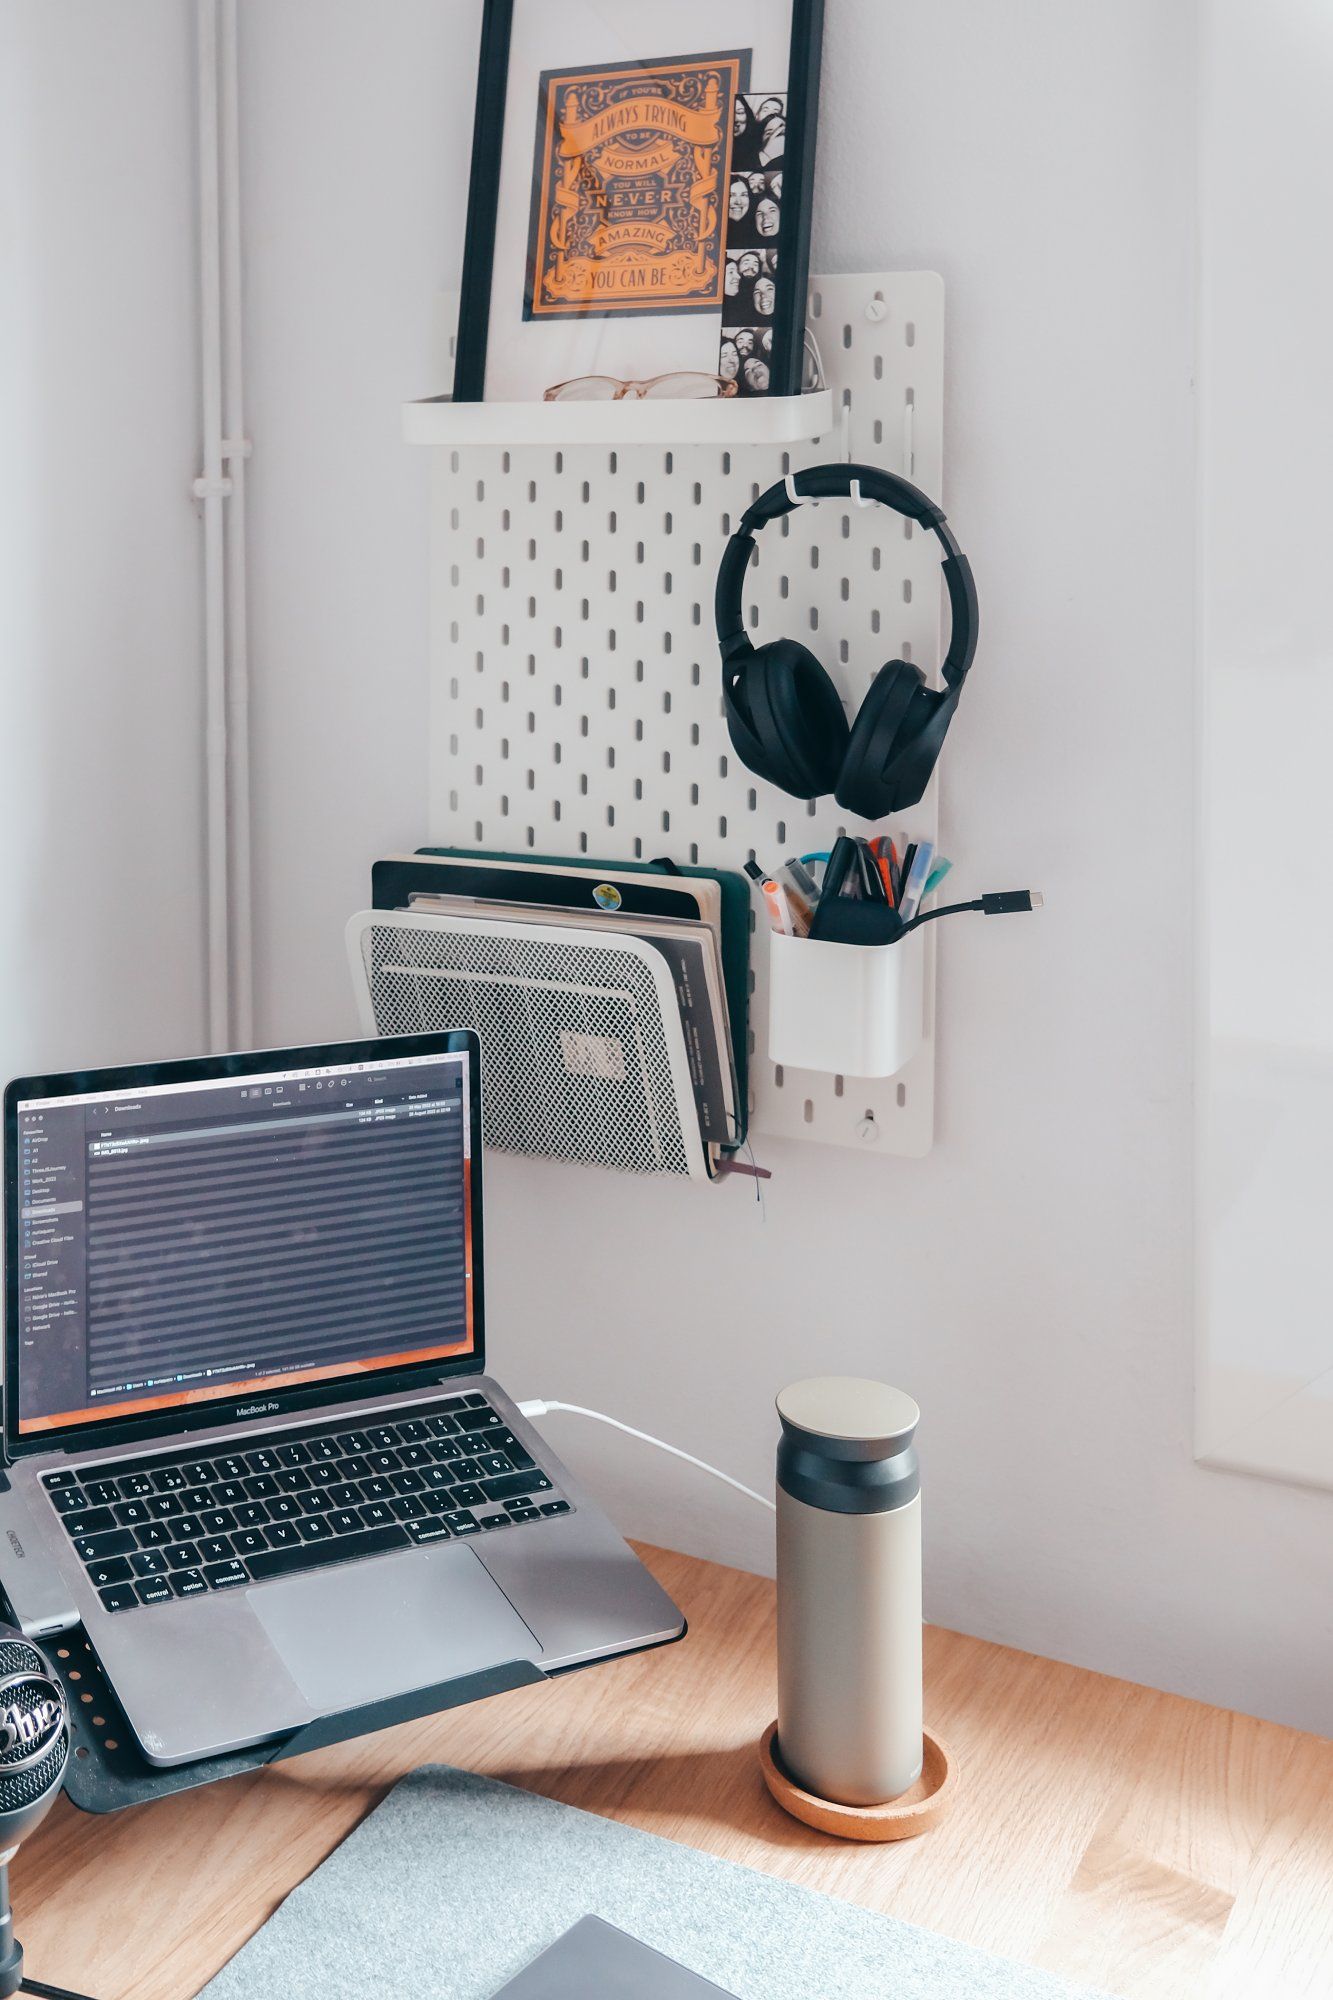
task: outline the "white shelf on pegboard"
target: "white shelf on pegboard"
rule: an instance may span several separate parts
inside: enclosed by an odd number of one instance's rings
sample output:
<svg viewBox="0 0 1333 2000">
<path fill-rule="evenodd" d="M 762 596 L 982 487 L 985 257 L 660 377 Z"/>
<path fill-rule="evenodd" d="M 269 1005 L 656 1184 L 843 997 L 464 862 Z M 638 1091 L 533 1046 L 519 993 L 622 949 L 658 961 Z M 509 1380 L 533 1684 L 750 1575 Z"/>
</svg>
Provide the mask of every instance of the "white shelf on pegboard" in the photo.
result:
<svg viewBox="0 0 1333 2000">
<path fill-rule="evenodd" d="M 627 398 L 606 401 L 456 402 L 446 395 L 403 405 L 404 436 L 409 443 L 431 445 L 565 446 L 706 445 L 716 447 L 790 444 L 814 438 L 833 427 L 833 398 L 828 389 L 793 397 Z"/>
<path fill-rule="evenodd" d="M 417 441 L 448 447 L 433 453 L 431 779 L 428 839 L 436 844 L 626 859 L 672 854 L 682 862 L 737 869 L 749 854 L 765 864 L 829 846 L 846 819 L 834 801 L 799 802 L 746 771 L 728 741 L 711 604 L 717 564 L 738 515 L 767 485 L 804 465 L 844 457 L 897 471 L 938 498 L 942 489 L 944 291 L 937 273 L 825 275 L 811 279 L 810 314 L 830 388 L 819 401 L 818 432 L 748 441 L 681 437 L 673 402 L 671 438 L 518 438 L 499 429 L 464 438 L 444 427 L 504 406 L 409 405 Z M 885 510 L 828 501 L 797 509 L 760 536 L 745 590 L 747 616 L 756 637 L 798 637 L 825 661 L 850 712 L 886 659 L 911 658 L 933 673 L 941 656 L 942 589 L 935 541 Z M 923 932 L 922 1025 L 914 1054 L 894 1076 L 865 1079 L 777 1066 L 767 1055 L 769 935 L 761 923 L 752 936 L 752 1133 L 919 1157 L 934 1140 L 935 925 Z M 939 797 L 934 782 L 919 805 L 896 821 L 914 837 L 936 839 Z M 617 405 L 593 406 L 603 421 Z"/>
</svg>

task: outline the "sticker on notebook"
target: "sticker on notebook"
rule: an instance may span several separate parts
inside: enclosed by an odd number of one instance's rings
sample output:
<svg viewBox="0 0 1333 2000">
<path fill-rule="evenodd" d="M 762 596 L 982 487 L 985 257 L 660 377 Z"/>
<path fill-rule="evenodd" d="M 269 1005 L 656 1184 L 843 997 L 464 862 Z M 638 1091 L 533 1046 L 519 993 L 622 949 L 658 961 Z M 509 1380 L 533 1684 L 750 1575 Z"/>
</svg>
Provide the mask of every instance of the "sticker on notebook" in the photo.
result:
<svg viewBox="0 0 1333 2000">
<path fill-rule="evenodd" d="M 603 883 L 595 886 L 592 891 L 592 897 L 598 908 L 608 911 L 619 909 L 622 904 L 622 894 L 613 884 Z"/>
</svg>

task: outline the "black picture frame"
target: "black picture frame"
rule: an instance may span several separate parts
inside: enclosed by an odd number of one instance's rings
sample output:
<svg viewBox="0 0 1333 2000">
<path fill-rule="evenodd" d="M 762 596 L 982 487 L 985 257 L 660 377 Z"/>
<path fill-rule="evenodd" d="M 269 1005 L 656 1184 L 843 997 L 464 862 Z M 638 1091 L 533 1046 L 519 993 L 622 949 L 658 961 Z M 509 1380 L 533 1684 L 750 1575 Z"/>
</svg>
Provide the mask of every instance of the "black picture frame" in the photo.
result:
<svg viewBox="0 0 1333 2000">
<path fill-rule="evenodd" d="M 779 227 L 774 243 L 780 262 L 781 281 L 772 318 L 768 395 L 791 396 L 802 393 L 812 205 L 825 0 L 793 0 L 787 70 L 786 137 Z M 514 0 L 484 0 L 453 388 L 454 402 L 484 402 L 501 174 L 506 136 L 508 83 L 513 32 Z M 526 129 L 513 142 L 528 144 Z M 757 11 L 766 0 L 748 0 Z"/>
</svg>

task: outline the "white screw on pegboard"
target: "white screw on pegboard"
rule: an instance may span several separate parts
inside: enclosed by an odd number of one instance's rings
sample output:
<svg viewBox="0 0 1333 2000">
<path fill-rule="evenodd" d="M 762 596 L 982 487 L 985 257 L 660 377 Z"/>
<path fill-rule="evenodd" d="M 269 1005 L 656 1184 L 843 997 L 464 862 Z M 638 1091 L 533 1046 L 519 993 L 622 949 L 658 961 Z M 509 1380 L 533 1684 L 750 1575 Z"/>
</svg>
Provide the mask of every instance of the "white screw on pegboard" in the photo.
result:
<svg viewBox="0 0 1333 2000">
<path fill-rule="evenodd" d="M 881 295 L 874 295 L 867 303 L 864 310 L 866 320 L 873 324 L 882 322 L 887 314 L 887 305 Z"/>
</svg>

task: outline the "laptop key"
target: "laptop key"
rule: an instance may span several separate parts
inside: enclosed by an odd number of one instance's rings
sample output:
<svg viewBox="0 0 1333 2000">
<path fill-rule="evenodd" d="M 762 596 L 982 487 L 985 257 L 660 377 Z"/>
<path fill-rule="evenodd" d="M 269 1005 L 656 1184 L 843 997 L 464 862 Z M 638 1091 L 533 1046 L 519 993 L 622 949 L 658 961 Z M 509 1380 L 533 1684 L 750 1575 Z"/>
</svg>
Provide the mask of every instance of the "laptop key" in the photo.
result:
<svg viewBox="0 0 1333 2000">
<path fill-rule="evenodd" d="M 129 1581 L 132 1575 L 130 1564 L 124 1555 L 110 1558 L 100 1559 L 88 1565 L 88 1573 L 94 1585 L 99 1588 Z"/>
<path fill-rule="evenodd" d="M 120 1502 L 112 1510 L 116 1520 L 122 1526 L 138 1526 L 146 1524 L 150 1519 L 147 1503 L 141 1500 Z"/>
<path fill-rule="evenodd" d="M 101 1506 L 114 1504 L 122 1498 L 115 1480 L 99 1479 L 85 1482 L 83 1489 L 89 1505 Z"/>
<path fill-rule="evenodd" d="M 481 1517 L 480 1524 L 483 1530 L 489 1530 L 507 1526 L 511 1524 L 510 1517 L 507 1513 L 499 1513 Z"/>
<path fill-rule="evenodd" d="M 423 1468 L 432 1461 L 423 1445 L 409 1443 L 399 1448 L 400 1463 L 406 1468 Z"/>
<path fill-rule="evenodd" d="M 440 1516 L 428 1516 L 422 1519 L 410 1521 L 405 1524 L 407 1532 L 413 1542 L 420 1544 L 448 1538 L 451 1531 Z"/>
<path fill-rule="evenodd" d="M 174 1572 L 195 1571 L 199 1562 L 199 1551 L 192 1543 L 184 1542 L 172 1546 L 165 1551 L 169 1569 Z"/>
<path fill-rule="evenodd" d="M 206 1538 L 198 1544 L 200 1556 L 204 1564 L 219 1564 L 227 1562 L 233 1556 L 233 1548 L 230 1538 L 224 1535 Z"/>
<path fill-rule="evenodd" d="M 196 1567 L 178 1569 L 172 1573 L 169 1579 L 175 1597 L 184 1598 L 205 1594 L 208 1586 L 201 1572 Z"/>
<path fill-rule="evenodd" d="M 316 1545 L 273 1549 L 251 1559 L 249 1566 L 251 1579 L 257 1582 L 339 1562 L 381 1554 L 393 1549 L 411 1546 L 407 1532 L 400 1524 L 392 1522 L 386 1526 L 363 1530 L 360 1534 L 337 1537 Z"/>
<path fill-rule="evenodd" d="M 425 1429 L 432 1438 L 441 1439 L 457 1434 L 459 1427 L 455 1417 L 448 1415 L 436 1415 L 424 1420 Z"/>
<path fill-rule="evenodd" d="M 283 1468 L 299 1468 L 310 1462 L 311 1455 L 309 1447 L 299 1442 L 290 1442 L 275 1447 L 275 1455 Z"/>
<path fill-rule="evenodd" d="M 159 1492 L 181 1491 L 190 1484 L 181 1468 L 174 1466 L 159 1468 L 150 1475 L 155 1490 Z"/>
<path fill-rule="evenodd" d="M 388 1501 L 395 1497 L 394 1489 L 385 1477 L 372 1477 L 363 1482 L 361 1488 L 364 1499 L 368 1501 Z"/>
<path fill-rule="evenodd" d="M 289 1494 L 294 1494 L 309 1489 L 311 1483 L 308 1474 L 298 1466 L 284 1469 L 275 1476 L 280 1491 Z M 284 1447 L 284 1450 L 292 1448 Z"/>
<path fill-rule="evenodd" d="M 480 1465 L 476 1459 L 466 1456 L 458 1458 L 454 1461 L 454 1470 L 456 1479 L 463 1480 L 474 1480 L 482 1476 Z"/>
<path fill-rule="evenodd" d="M 358 1513 L 351 1507 L 338 1509 L 326 1516 L 335 1536 L 361 1532 L 363 1524 Z"/>
<path fill-rule="evenodd" d="M 274 1496 L 281 1490 L 278 1486 L 276 1476 L 272 1474 L 258 1474 L 242 1482 L 246 1493 L 254 1500 L 265 1500 Z"/>
<path fill-rule="evenodd" d="M 330 1539 L 333 1533 L 326 1518 L 321 1515 L 304 1517 L 297 1525 L 302 1541 L 308 1543 Z"/>
<path fill-rule="evenodd" d="M 389 1511 L 394 1518 L 400 1521 L 406 1521 L 425 1516 L 427 1508 L 420 1498 L 414 1495 L 408 1495 L 393 1499 L 389 1504 Z"/>
<path fill-rule="evenodd" d="M 420 1473 L 409 1470 L 392 1474 L 389 1482 L 397 1494 L 412 1494 L 425 1490 L 425 1481 Z"/>
<path fill-rule="evenodd" d="M 508 1474 L 515 1469 L 504 1452 L 488 1452 L 480 1457 L 478 1462 L 482 1472 L 493 1477 Z"/>
<path fill-rule="evenodd" d="M 141 1605 L 149 1606 L 172 1601 L 174 1594 L 170 1580 L 166 1577 L 148 1579 L 136 1586 L 136 1594 Z"/>
<path fill-rule="evenodd" d="M 459 1417 L 459 1422 L 463 1432 L 473 1434 L 501 1428 L 501 1421 L 497 1413 L 488 1408 L 473 1410 L 464 1410 Z"/>
<path fill-rule="evenodd" d="M 119 1479 L 119 1490 L 124 1498 L 147 1498 L 153 1491 L 151 1479 L 147 1473 L 133 1473 Z"/>
<path fill-rule="evenodd" d="M 224 1506 L 205 1510 L 200 1516 L 205 1532 L 211 1535 L 222 1535 L 230 1531 L 236 1523 L 237 1516 L 231 1509 Z"/>
<path fill-rule="evenodd" d="M 94 1504 L 85 1490 L 77 1486 L 71 1486 L 50 1492 L 50 1497 L 57 1512 L 62 1516 L 86 1510 Z"/>
<path fill-rule="evenodd" d="M 539 1508 L 529 1504 L 511 1502 L 507 1504 L 510 1518 L 516 1521 L 536 1520 L 540 1518 Z"/>
<path fill-rule="evenodd" d="M 179 1540 L 194 1541 L 200 1538 L 206 1531 L 202 1520 L 199 1516 L 191 1514 L 182 1514 L 173 1520 L 173 1532 Z"/>
<path fill-rule="evenodd" d="M 228 1560 L 209 1565 L 203 1571 L 204 1579 L 211 1589 L 219 1590 L 241 1585 L 249 1581 L 249 1574 L 244 1564 L 234 1560 Z"/>
<path fill-rule="evenodd" d="M 424 1424 L 417 1420 L 408 1420 L 398 1425 L 399 1437 L 404 1443 L 420 1443 L 424 1438 L 426 1433 Z"/>
<path fill-rule="evenodd" d="M 333 1437 L 322 1437 L 314 1441 L 311 1447 L 313 1458 L 316 1462 L 332 1462 L 337 1460 L 341 1454 L 339 1438 Z"/>
<path fill-rule="evenodd" d="M 269 1519 L 269 1508 L 260 1502 L 250 1502 L 235 1509 L 235 1518 L 239 1528 L 250 1530 L 257 1528 L 267 1523 Z"/>
<path fill-rule="evenodd" d="M 363 1431 L 351 1431 L 343 1434 L 341 1440 L 344 1452 L 350 1454 L 365 1454 L 371 1449 L 370 1440 L 367 1434 Z"/>
<path fill-rule="evenodd" d="M 452 1487 L 452 1504 L 454 1508 L 469 1509 L 484 1504 L 486 1496 L 479 1485 L 471 1482 L 460 1483 Z"/>
<path fill-rule="evenodd" d="M 96 1536 L 79 1538 L 73 1544 L 81 1560 L 87 1563 L 107 1557 L 130 1553 L 136 1546 L 134 1530 L 116 1529 Z"/>
<path fill-rule="evenodd" d="M 185 1509 L 180 1497 L 173 1494 L 151 1496 L 147 1501 L 149 1515 L 154 1519 L 163 1520 L 171 1519 L 184 1513 Z"/>
<path fill-rule="evenodd" d="M 53 1491 L 75 1485 L 77 1482 L 75 1473 L 71 1470 L 58 1470 L 42 1474 L 42 1483 L 48 1490 Z"/>
<path fill-rule="evenodd" d="M 359 1485 L 350 1481 L 330 1486 L 326 1491 L 326 1496 L 330 1506 L 342 1509 L 354 1507 L 360 1502 L 361 1496 Z"/>
<path fill-rule="evenodd" d="M 248 1484 L 236 1478 L 224 1478 L 212 1486 L 212 1504 L 216 1506 L 232 1506 L 243 1502 L 252 1496 L 248 1489 Z"/>
<path fill-rule="evenodd" d="M 150 1522 L 136 1530 L 138 1544 L 142 1548 L 155 1549 L 170 1543 L 173 1539 L 170 1523 Z"/>
<path fill-rule="evenodd" d="M 138 1607 L 139 1599 L 133 1587 L 129 1583 L 100 1590 L 99 1597 L 105 1610 L 114 1613 Z"/>
<path fill-rule="evenodd" d="M 269 1546 L 268 1537 L 264 1531 L 256 1529 L 241 1529 L 231 1537 L 234 1554 L 240 1558 L 247 1558 Z"/>
<path fill-rule="evenodd" d="M 118 1525 L 110 1507 L 83 1509 L 64 1517 L 65 1528 L 72 1537 L 79 1538 L 115 1529 Z"/>
<path fill-rule="evenodd" d="M 364 1455 L 354 1454 L 343 1457 L 339 1463 L 340 1480 L 344 1483 L 366 1479 L 371 1476 L 371 1467 Z"/>
<path fill-rule="evenodd" d="M 440 1465 L 431 1465 L 423 1473 L 425 1488 L 451 1487 L 455 1482 L 451 1468 Z"/>
<path fill-rule="evenodd" d="M 130 1568 L 136 1577 L 142 1578 L 165 1576 L 168 1568 L 165 1556 L 158 1550 L 149 1550 L 132 1555 L 128 1560 Z"/>
<path fill-rule="evenodd" d="M 267 1503 L 270 1517 L 275 1520 L 288 1520 L 299 1518 L 302 1512 L 301 1506 L 296 1498 L 286 1495 L 279 1495 Z"/>
<path fill-rule="evenodd" d="M 368 1434 L 372 1446 L 379 1450 L 391 1449 L 396 1446 L 399 1440 L 399 1432 L 395 1426 L 380 1426 L 370 1430 Z"/>
<path fill-rule="evenodd" d="M 540 1507 L 540 1513 L 544 1516 L 557 1516 L 571 1512 L 569 1502 L 562 1500 L 552 1502 L 542 1503 Z"/>
<path fill-rule="evenodd" d="M 246 1454 L 246 1465 L 251 1473 L 265 1475 L 273 1473 L 278 1470 L 281 1463 L 273 1449 L 262 1448 Z"/>
<path fill-rule="evenodd" d="M 373 1502 L 359 1508 L 362 1521 L 368 1529 L 393 1524 L 394 1518 L 385 1502 Z"/>
<path fill-rule="evenodd" d="M 313 1488 L 306 1492 L 292 1497 L 302 1515 L 326 1514 L 332 1504 L 327 1489 Z"/>
<path fill-rule="evenodd" d="M 239 1481 L 247 1475 L 249 1468 L 245 1459 L 235 1455 L 228 1455 L 216 1460 L 218 1476 L 225 1482 Z"/>
<path fill-rule="evenodd" d="M 200 1486 L 212 1483 L 218 1476 L 212 1461 L 194 1461 L 183 1465 L 181 1469 L 189 1486 Z"/>
<path fill-rule="evenodd" d="M 265 1529 L 269 1546 L 273 1548 L 283 1548 L 301 1545 L 300 1536 L 295 1526 L 288 1522 L 278 1522 Z"/>
<path fill-rule="evenodd" d="M 471 1392 L 459 1398 L 459 1403 L 463 1408 L 472 1410 L 488 1408 L 487 1399 L 479 1392 Z"/>
<path fill-rule="evenodd" d="M 340 1474 L 337 1460 L 324 1460 L 313 1463 L 309 1469 L 309 1474 L 312 1484 L 317 1488 L 325 1488 L 340 1481 Z"/>
<path fill-rule="evenodd" d="M 552 1491 L 552 1482 L 543 1474 L 536 1470 L 510 1473 L 502 1477 L 485 1478 L 480 1482 L 486 1495 L 490 1500 L 497 1501 L 534 1493 Z"/>
<path fill-rule="evenodd" d="M 396 1452 L 384 1448 L 370 1451 L 368 1458 L 372 1473 L 383 1475 L 398 1470 L 401 1462 Z"/>
<path fill-rule="evenodd" d="M 469 1509 L 454 1509 L 444 1512 L 442 1517 L 453 1534 L 479 1533 L 478 1523 Z"/>
</svg>

